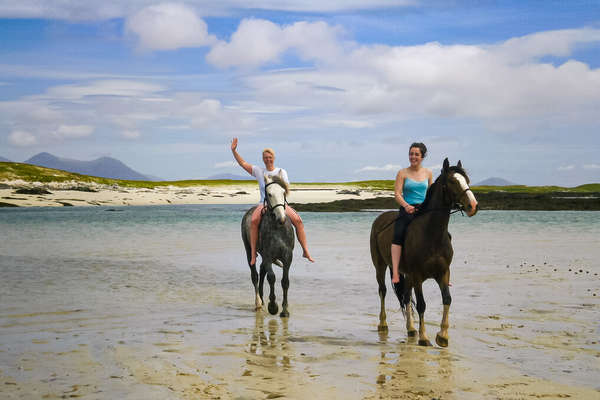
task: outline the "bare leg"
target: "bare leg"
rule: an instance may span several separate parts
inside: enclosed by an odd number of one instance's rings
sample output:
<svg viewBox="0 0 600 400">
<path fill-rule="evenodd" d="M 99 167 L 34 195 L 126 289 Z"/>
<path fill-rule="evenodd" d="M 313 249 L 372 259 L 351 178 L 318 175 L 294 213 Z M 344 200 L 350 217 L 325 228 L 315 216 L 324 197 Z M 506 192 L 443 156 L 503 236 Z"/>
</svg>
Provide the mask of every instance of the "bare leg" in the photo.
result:
<svg viewBox="0 0 600 400">
<path fill-rule="evenodd" d="M 392 244 L 391 246 L 392 268 L 392 283 L 397 283 L 400 281 L 399 274 L 399 265 L 401 256 L 402 246 L 396 244 Z"/>
<path fill-rule="evenodd" d="M 286 209 L 286 214 L 290 219 L 296 230 L 296 234 L 299 242 L 303 250 L 303 257 L 308 259 L 309 261 L 314 262 L 314 259 L 311 257 L 307 247 L 306 239 L 306 235 L 304 230 L 304 226 L 301 218 L 292 207 L 288 206 L 287 205 Z"/>
<path fill-rule="evenodd" d="M 250 230 L 250 234 L 251 256 L 250 265 L 255 265 L 256 261 L 257 251 L 256 251 L 258 235 L 258 230 L 260 222 L 262 215 L 262 211 L 264 207 L 263 205 L 258 205 L 252 214 L 251 219 Z"/>
</svg>

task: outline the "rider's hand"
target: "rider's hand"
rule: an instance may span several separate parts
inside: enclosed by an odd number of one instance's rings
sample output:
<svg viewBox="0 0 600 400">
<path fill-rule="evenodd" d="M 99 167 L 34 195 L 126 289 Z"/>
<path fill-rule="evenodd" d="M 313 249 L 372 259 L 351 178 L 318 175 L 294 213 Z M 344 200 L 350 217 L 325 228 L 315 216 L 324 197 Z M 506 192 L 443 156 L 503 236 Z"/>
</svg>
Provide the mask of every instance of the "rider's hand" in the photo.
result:
<svg viewBox="0 0 600 400">
<path fill-rule="evenodd" d="M 231 144 L 231 150 L 234 151 L 236 150 L 238 142 L 238 138 L 233 138 Z"/>
<path fill-rule="evenodd" d="M 413 214 L 415 211 L 415 207 L 409 204 L 405 207 L 404 206 L 405 211 L 409 214 Z"/>
</svg>

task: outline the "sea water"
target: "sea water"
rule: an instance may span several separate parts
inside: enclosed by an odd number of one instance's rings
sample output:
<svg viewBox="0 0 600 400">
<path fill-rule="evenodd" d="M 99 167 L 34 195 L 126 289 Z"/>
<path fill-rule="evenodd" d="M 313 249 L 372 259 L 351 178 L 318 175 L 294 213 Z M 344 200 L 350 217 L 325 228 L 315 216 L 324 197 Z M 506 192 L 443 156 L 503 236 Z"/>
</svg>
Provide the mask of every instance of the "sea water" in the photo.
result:
<svg viewBox="0 0 600 400">
<path fill-rule="evenodd" d="M 191 205 L 185 206 L 36 208 L 0 209 L 0 372 L 14 376 L 43 379 L 46 371 L 35 368 L 22 370 L 24 354 L 42 354 L 89 342 L 94 356 L 109 371 L 119 367 L 106 358 L 107 347 L 120 343 L 141 345 L 160 342 L 166 331 L 182 333 L 173 345 L 190 346 L 211 355 L 210 350 L 249 341 L 255 324 L 254 295 L 240 233 L 241 218 L 250 205 Z M 452 296 L 450 340 L 452 351 L 459 355 L 504 363 L 525 373 L 571 384 L 597 387 L 600 329 L 598 325 L 600 289 L 600 212 L 480 211 L 474 218 L 453 214 L 449 225 L 455 253 L 451 268 Z M 303 354 L 315 349 L 350 348 L 358 357 L 407 340 L 397 301 L 389 289 L 386 301 L 391 334 L 383 338 L 377 332 L 379 297 L 369 250 L 370 227 L 379 212 L 368 211 L 348 213 L 302 213 L 314 265 L 303 259 L 297 242 L 290 274 L 289 307 L 291 318 L 285 323 L 287 343 Z M 441 316 L 441 298 L 434 280 L 424 284 L 429 335 L 434 338 Z M 337 361 L 332 359 L 314 368 L 325 374 Z M 276 296 L 281 305 L 280 269 L 274 267 L 277 275 Z M 38 343 L 40 349 L 32 351 L 32 343 Z"/>
</svg>

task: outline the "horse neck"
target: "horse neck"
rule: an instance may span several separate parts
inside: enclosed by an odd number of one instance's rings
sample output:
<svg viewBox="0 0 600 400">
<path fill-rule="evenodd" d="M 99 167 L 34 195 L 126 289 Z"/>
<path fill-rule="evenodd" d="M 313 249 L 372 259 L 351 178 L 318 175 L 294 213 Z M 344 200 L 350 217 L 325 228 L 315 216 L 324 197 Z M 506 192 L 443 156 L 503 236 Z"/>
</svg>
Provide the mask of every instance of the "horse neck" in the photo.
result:
<svg viewBox="0 0 600 400">
<path fill-rule="evenodd" d="M 447 232 L 450 216 L 451 205 L 446 202 L 444 198 L 443 185 L 441 182 L 436 181 L 435 185 L 429 193 L 430 197 L 427 202 L 425 209 L 422 209 L 423 217 L 427 219 L 426 225 L 428 229 L 428 234 L 433 236 L 438 235 L 443 235 Z"/>
</svg>

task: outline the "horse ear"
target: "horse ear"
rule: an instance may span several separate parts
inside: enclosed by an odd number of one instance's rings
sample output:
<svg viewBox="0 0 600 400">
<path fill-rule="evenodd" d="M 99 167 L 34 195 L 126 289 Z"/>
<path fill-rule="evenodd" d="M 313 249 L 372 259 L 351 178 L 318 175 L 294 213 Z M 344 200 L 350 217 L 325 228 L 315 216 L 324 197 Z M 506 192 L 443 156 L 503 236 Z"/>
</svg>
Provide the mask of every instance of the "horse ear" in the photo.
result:
<svg viewBox="0 0 600 400">
<path fill-rule="evenodd" d="M 271 176 L 265 173 L 263 174 L 265 183 L 269 183 L 272 179 Z"/>
<path fill-rule="evenodd" d="M 448 158 L 445 158 L 443 164 L 443 171 L 445 171 L 449 169 L 449 163 Z"/>
<path fill-rule="evenodd" d="M 457 167 L 462 169 L 462 164 L 460 160 L 459 160 L 457 164 Z"/>
<path fill-rule="evenodd" d="M 282 169 L 279 169 L 278 173 L 278 177 L 283 181 L 283 173 Z"/>
</svg>

